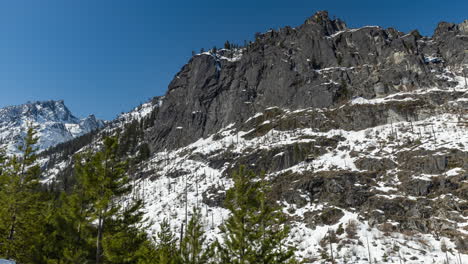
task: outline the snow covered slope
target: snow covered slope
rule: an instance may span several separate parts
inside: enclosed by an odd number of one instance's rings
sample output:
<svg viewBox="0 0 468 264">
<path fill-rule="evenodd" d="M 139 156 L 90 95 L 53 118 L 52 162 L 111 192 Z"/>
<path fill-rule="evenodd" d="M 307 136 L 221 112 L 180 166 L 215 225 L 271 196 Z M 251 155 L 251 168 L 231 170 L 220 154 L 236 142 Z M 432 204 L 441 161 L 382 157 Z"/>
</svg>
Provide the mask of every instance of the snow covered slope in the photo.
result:
<svg viewBox="0 0 468 264">
<path fill-rule="evenodd" d="M 226 192 L 232 185 L 231 174 L 243 164 L 257 173 L 265 172 L 272 185 L 271 200 L 283 206 L 293 230 L 288 241 L 299 248 L 297 254 L 307 263 L 330 263 L 331 251 L 337 263 L 466 263 L 468 259 L 468 91 L 463 73 L 468 67 L 468 53 L 464 53 L 468 37 L 467 27 L 443 22 L 439 24 L 433 37 L 423 37 L 416 31 L 406 34 L 395 30 L 372 27 L 349 29 L 339 20 L 329 20 L 327 12 L 319 12 L 299 27 L 282 29 L 258 35 L 256 41 L 238 50 L 211 51 L 194 56 L 175 77 L 163 99 L 159 98 L 117 118 L 93 138 L 73 151 L 65 147 L 43 159 L 47 164 L 45 179 L 60 182 L 62 177 L 70 177 L 72 155 L 80 151 L 99 148 L 103 135 L 118 134 L 123 148 L 121 156 L 132 160 L 131 173 L 134 195 L 144 199 L 146 214 L 156 223 L 149 233 L 157 232 L 159 221 L 167 217 L 177 234 L 186 212 L 193 205 L 201 207 L 206 230 L 211 241 L 220 235 L 218 227 L 229 215 L 223 204 Z"/>
<path fill-rule="evenodd" d="M 180 149 L 157 152 L 152 158 L 140 166 L 134 195 L 144 198 L 148 216 L 157 223 L 167 217 L 176 231 L 185 217 L 185 207 L 201 206 L 207 232 L 212 240 L 219 235 L 218 227 L 228 216 L 228 211 L 221 206 L 226 190 L 233 185 L 229 174 L 242 164 L 258 172 L 265 171 L 272 183 L 275 197 L 290 217 L 292 230 L 289 242 L 298 247 L 298 255 L 309 263 L 326 263 L 330 252 L 328 240 L 330 232 L 336 235 L 332 243 L 336 263 L 369 263 L 369 253 L 373 263 L 443 263 L 447 258 L 450 263 L 468 262 L 466 243 L 468 235 L 467 195 L 468 191 L 468 104 L 468 91 L 459 77 L 454 77 L 461 84 L 451 89 L 427 89 L 398 93 L 382 98 L 371 100 L 356 98 L 337 108 L 329 109 L 308 108 L 294 111 L 272 107 L 264 110 L 241 124 L 231 124 L 215 134 Z M 351 121 L 355 117 L 363 119 Z"/>
<path fill-rule="evenodd" d="M 38 145 L 39 150 L 41 151 L 55 145 L 69 140 L 104 126 L 104 122 L 91 115 L 84 119 L 80 119 L 74 116 L 65 105 L 63 101 L 44 101 L 42 102 L 31 102 L 21 105 L 5 107 L 0 109 L 0 146 L 6 148 L 8 153 L 13 154 L 17 152 L 18 143 L 24 135 L 29 125 L 37 126 L 38 135 L 40 139 Z"/>
<path fill-rule="evenodd" d="M 275 198 L 289 216 L 292 230 L 289 242 L 298 247 L 298 256 L 308 263 L 326 263 L 330 253 L 328 239 L 330 232 L 336 235 L 332 243 L 336 263 L 369 263 L 369 254 L 374 263 L 442 263 L 448 258 L 451 263 L 468 261 L 465 242 L 468 236 L 468 218 L 466 214 L 468 178 L 468 90 L 464 85 L 464 79 L 453 74 L 450 80 L 459 84 L 452 88 L 431 88 L 397 93 L 374 99 L 355 98 L 335 108 L 310 108 L 293 110 L 270 107 L 257 113 L 243 122 L 230 124 L 214 134 L 186 146 L 170 150 L 156 150 L 151 157 L 133 168 L 135 181 L 134 195 L 144 199 L 147 216 L 156 223 L 168 218 L 177 232 L 185 218 L 185 208 L 201 207 L 204 218 L 205 227 L 211 241 L 219 236 L 219 226 L 228 216 L 228 211 L 222 207 L 225 193 L 232 185 L 231 172 L 243 164 L 258 172 L 266 172 L 272 184 Z M 147 122 L 150 115 L 161 103 L 160 99 L 155 103 L 148 103 L 128 113 L 124 114 L 103 132 L 121 131 L 134 121 Z M 48 171 L 51 178 L 68 165 L 70 161 L 60 163 Z M 85 148 L 92 148 L 99 145 L 98 138 Z M 148 233 L 157 233 L 157 224 Z"/>
</svg>

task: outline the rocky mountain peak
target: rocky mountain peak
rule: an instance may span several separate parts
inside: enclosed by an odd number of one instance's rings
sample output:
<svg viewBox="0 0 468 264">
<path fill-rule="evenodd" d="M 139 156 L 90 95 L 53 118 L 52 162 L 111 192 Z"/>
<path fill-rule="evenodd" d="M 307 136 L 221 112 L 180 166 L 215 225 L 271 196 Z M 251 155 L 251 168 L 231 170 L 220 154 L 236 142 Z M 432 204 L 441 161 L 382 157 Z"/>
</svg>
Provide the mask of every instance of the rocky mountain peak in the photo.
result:
<svg viewBox="0 0 468 264">
<path fill-rule="evenodd" d="M 330 35 L 343 30 L 347 29 L 346 23 L 339 19 L 335 19 L 331 20 L 329 17 L 329 15 L 328 11 L 318 11 L 311 17 L 307 19 L 304 23 L 304 25 L 319 25 L 326 35 Z"/>
<path fill-rule="evenodd" d="M 170 84 L 165 99 L 165 103 L 155 111 L 156 124 L 149 136 L 155 148 L 173 148 L 172 142 L 178 142 L 183 145 L 209 135 L 230 124 L 242 122 L 260 110 L 273 106 L 290 109 L 301 109 L 309 107 L 327 108 L 339 106 L 354 97 L 362 97 L 368 99 L 387 96 L 394 93 L 438 86 L 453 87 L 457 83 L 443 81 L 444 67 L 461 68 L 467 39 L 460 37 L 459 25 L 451 23 L 440 23 L 433 38 L 423 38 L 417 30 L 407 34 L 391 28 L 386 29 L 376 26 L 367 26 L 359 28 L 347 28 L 345 23 L 338 19 L 330 19 L 327 11 L 319 11 L 297 28 L 288 27 L 258 35 L 255 42 L 241 48 L 242 52 L 235 60 L 209 54 L 197 55 L 185 65 Z"/>
<path fill-rule="evenodd" d="M 466 34 L 468 34 L 468 20 L 465 20 L 465 21 L 459 24 L 459 27 L 460 31 L 461 31 Z"/>
<path fill-rule="evenodd" d="M 60 121 L 75 122 L 78 120 L 65 105 L 63 100 L 56 101 L 52 100 L 47 101 L 42 101 L 28 102 L 25 104 L 13 106 L 10 106 L 0 109 L 0 122 L 13 122 L 18 121 L 23 118 L 38 119 L 36 120 Z"/>
<path fill-rule="evenodd" d="M 29 125 L 37 127 L 40 138 L 39 143 L 39 149 L 43 150 L 62 142 L 70 140 L 85 133 L 87 133 L 103 126 L 104 122 L 98 119 L 93 115 L 83 119 L 75 117 L 65 104 L 63 100 L 49 100 L 47 101 L 38 101 L 30 102 L 20 105 L 4 107 L 0 109 L 0 147 L 6 148 L 9 153 L 15 153 L 17 144 Z"/>
</svg>

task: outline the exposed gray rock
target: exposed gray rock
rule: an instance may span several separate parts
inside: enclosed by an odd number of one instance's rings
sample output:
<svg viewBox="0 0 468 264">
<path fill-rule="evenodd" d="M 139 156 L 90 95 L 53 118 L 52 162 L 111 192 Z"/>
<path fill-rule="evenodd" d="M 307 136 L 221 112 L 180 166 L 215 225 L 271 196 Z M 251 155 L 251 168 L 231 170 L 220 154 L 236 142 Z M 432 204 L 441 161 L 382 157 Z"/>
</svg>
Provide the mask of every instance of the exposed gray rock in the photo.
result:
<svg viewBox="0 0 468 264">
<path fill-rule="evenodd" d="M 206 53 L 194 56 L 181 70 L 170 84 L 162 106 L 156 109 L 154 126 L 147 135 L 151 139 L 153 149 L 178 147 L 188 144 L 201 137 L 205 137 L 232 123 L 239 124 L 259 111 L 272 106 L 283 108 L 296 109 L 311 107 L 328 107 L 339 104 L 354 96 L 369 98 L 440 84 L 436 76 L 442 70 L 438 63 L 428 63 L 425 58 L 431 56 L 440 57 L 443 65 L 457 67 L 463 60 L 463 50 L 467 47 L 466 22 L 459 25 L 444 22 L 439 24 L 432 38 L 423 37 L 416 31 L 405 34 L 394 29 L 383 29 L 379 27 L 365 27 L 357 29 L 348 29 L 340 19 L 331 20 L 326 12 L 319 12 L 296 28 L 285 27 L 279 30 L 260 34 L 254 42 L 243 49 L 241 58 L 235 59 L 226 59 L 227 53 L 236 51 L 223 51 L 216 54 Z"/>
</svg>

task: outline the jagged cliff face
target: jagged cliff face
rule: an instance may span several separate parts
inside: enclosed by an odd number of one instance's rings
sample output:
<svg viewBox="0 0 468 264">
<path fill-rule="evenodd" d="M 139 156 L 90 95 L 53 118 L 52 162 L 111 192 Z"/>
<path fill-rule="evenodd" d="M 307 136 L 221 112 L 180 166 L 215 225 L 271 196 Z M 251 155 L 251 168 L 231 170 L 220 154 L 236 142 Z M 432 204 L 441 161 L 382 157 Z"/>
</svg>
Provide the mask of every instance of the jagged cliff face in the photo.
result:
<svg viewBox="0 0 468 264">
<path fill-rule="evenodd" d="M 83 119 L 80 119 L 74 116 L 65 105 L 63 101 L 45 101 L 43 102 L 32 102 L 22 105 L 5 107 L 0 109 L 0 147 L 6 148 L 9 154 L 15 154 L 18 150 L 17 148 L 29 125 L 36 126 L 39 137 L 38 148 L 41 151 L 60 143 L 68 141 L 74 138 L 102 127 L 104 126 L 104 122 L 98 119 L 93 115 Z"/>
<path fill-rule="evenodd" d="M 288 215 L 292 231 L 288 242 L 298 247 L 298 255 L 308 263 L 325 263 L 329 251 L 328 230 L 336 231 L 337 238 L 332 245 L 336 263 L 369 263 L 369 253 L 373 263 L 443 263 L 448 258 L 450 263 L 468 261 L 468 90 L 462 72 L 468 68 L 468 22 L 458 24 L 440 23 L 432 38 L 420 36 L 416 30 L 406 35 L 393 29 L 374 27 L 350 29 L 340 20 L 330 20 L 326 12 L 319 12 L 297 28 L 285 28 L 259 35 L 256 41 L 243 49 L 218 51 L 215 55 L 209 52 L 194 56 L 175 77 L 165 95 L 121 116 L 102 130 L 84 149 L 92 149 L 100 144 L 101 136 L 124 131 L 132 122 L 143 130 L 137 144 L 149 143 L 152 150 L 151 156 L 132 167 L 134 194 L 144 199 L 147 216 L 157 223 L 167 217 L 177 233 L 184 218 L 186 205 L 201 207 L 209 241 L 219 236 L 219 226 L 229 214 L 223 207 L 226 190 L 232 186 L 231 173 L 243 164 L 259 173 L 264 172 L 272 184 L 271 201 L 281 204 Z M 45 174 L 51 180 L 71 166 L 71 157 L 52 164 Z M 446 254 L 442 249 L 443 243 L 449 249 Z M 148 233 L 158 231 L 156 224 Z"/>
<path fill-rule="evenodd" d="M 327 12 L 319 12 L 297 28 L 287 27 L 259 35 L 255 42 L 242 50 L 242 54 L 230 58 L 230 50 L 215 54 L 205 53 L 194 57 L 182 69 L 171 83 L 163 104 L 157 113 L 156 125 L 150 134 L 155 150 L 162 147 L 171 148 L 193 142 L 200 137 L 205 137 L 230 124 L 245 120 L 260 110 L 274 106 L 291 109 L 299 109 L 309 107 L 327 107 L 334 106 L 356 96 L 371 98 L 382 96 L 402 91 L 409 91 L 425 87 L 455 85 L 442 80 L 438 77 L 446 67 L 460 69 L 467 43 L 466 24 L 440 23 L 432 38 L 421 37 L 417 31 L 405 34 L 393 29 L 384 29 L 372 26 L 349 30 L 341 20 L 329 20 Z"/>
</svg>

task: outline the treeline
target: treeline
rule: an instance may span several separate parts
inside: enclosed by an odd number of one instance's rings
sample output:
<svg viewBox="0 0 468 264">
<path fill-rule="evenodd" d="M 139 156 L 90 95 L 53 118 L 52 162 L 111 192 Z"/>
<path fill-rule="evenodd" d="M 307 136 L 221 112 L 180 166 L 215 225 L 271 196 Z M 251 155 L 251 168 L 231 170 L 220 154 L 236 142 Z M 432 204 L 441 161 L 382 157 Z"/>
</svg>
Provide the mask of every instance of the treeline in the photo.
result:
<svg viewBox="0 0 468 264">
<path fill-rule="evenodd" d="M 70 263 L 124 263 L 161 264 L 236 263 L 240 264 L 261 263 L 297 263 L 294 257 L 294 249 L 284 243 L 289 231 L 285 217 L 280 208 L 267 201 L 268 186 L 265 180 L 242 168 L 233 175 L 234 187 L 227 191 L 225 206 L 232 213 L 220 228 L 222 233 L 220 239 L 208 244 L 199 208 L 193 208 L 191 219 L 185 223 L 178 223 L 182 228 L 180 234 L 175 235 L 167 219 L 160 223 L 160 232 L 154 237 L 148 236 L 147 231 L 153 223 L 144 218 L 143 201 L 132 195 L 132 186 L 128 175 L 129 165 L 121 156 L 118 137 L 106 137 L 98 151 L 82 153 L 74 157 L 73 176 L 76 182 L 68 191 L 51 189 L 41 183 L 41 170 L 36 163 L 37 155 L 35 146 L 37 140 L 34 128 L 29 128 L 21 148 L 21 155 L 10 157 L 0 152 L 0 258 L 14 260 L 18 263 L 53 264 Z"/>
<path fill-rule="evenodd" d="M 73 186 L 76 182 L 73 176 L 73 164 L 69 164 L 68 159 L 81 149 L 89 145 L 94 141 L 98 141 L 104 137 L 109 136 L 109 132 L 104 129 L 98 129 L 68 141 L 47 149 L 38 154 L 39 159 L 48 159 L 44 165 L 43 169 L 48 170 L 52 169 L 60 163 L 66 161 L 66 167 L 61 169 L 55 176 L 54 180 L 48 184 L 50 189 L 62 189 L 67 190 Z M 150 147 L 145 138 L 145 131 L 154 125 L 156 111 L 153 112 L 140 120 L 135 119 L 130 122 L 126 123 L 121 126 L 116 126 L 112 133 L 117 135 L 119 143 L 117 153 L 120 159 L 126 159 L 130 168 L 135 168 L 140 163 L 150 157 L 151 153 Z M 151 103 L 156 104 L 159 98 L 155 97 Z"/>
</svg>

